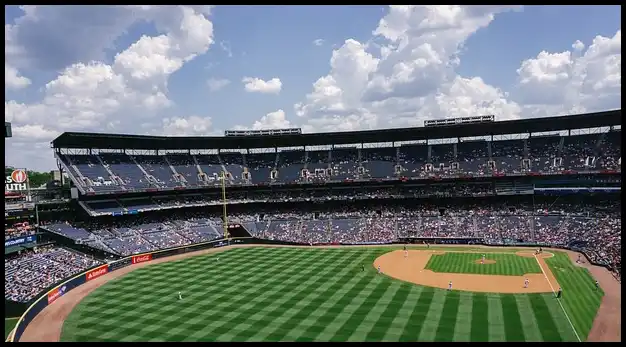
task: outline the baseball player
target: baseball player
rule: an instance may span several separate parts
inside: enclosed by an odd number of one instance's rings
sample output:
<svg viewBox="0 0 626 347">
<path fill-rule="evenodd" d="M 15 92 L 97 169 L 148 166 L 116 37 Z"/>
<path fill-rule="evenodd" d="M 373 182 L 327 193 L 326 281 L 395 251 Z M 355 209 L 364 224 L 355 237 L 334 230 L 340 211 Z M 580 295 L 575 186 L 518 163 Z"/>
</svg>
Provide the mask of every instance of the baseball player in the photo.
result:
<svg viewBox="0 0 626 347">
<path fill-rule="evenodd" d="M 599 283 L 596 279 L 595 282 L 595 287 L 597 291 L 599 288 Z"/>
<path fill-rule="evenodd" d="M 562 291 L 561 287 L 559 287 L 556 297 L 559 298 L 563 297 L 562 296 Z"/>
<path fill-rule="evenodd" d="M 404 253 L 404 257 L 407 258 L 408 256 L 408 252 L 405 248 Z"/>
<path fill-rule="evenodd" d="M 365 270 L 365 268 L 363 264 L 362 265 L 362 272 L 366 271 Z"/>
<path fill-rule="evenodd" d="M 524 288 L 528 288 L 529 283 L 529 279 L 527 278 L 525 278 L 524 283 Z"/>
<path fill-rule="evenodd" d="M 182 300 L 182 294 L 179 290 L 178 295 L 178 299 L 181 300 Z"/>
<path fill-rule="evenodd" d="M 407 251 L 406 243 L 403 247 L 403 250 L 406 251 Z"/>
<path fill-rule="evenodd" d="M 381 274 L 381 268 L 379 264 L 378 269 L 378 273 Z"/>
<path fill-rule="evenodd" d="M 448 290 L 449 291 L 453 290 L 452 289 L 452 281 L 449 281 Z"/>
</svg>

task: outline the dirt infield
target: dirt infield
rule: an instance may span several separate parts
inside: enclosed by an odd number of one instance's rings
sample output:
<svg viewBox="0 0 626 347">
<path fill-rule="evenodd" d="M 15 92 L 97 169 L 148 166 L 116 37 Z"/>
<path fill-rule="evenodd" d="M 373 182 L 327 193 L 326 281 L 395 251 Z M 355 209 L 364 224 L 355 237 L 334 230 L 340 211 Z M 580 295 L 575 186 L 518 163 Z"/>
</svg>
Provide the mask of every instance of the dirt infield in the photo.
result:
<svg viewBox="0 0 626 347">
<path fill-rule="evenodd" d="M 606 268 L 597 266 L 590 265 L 583 256 L 585 262 L 581 264 L 576 263 L 579 253 L 570 251 L 566 251 L 572 261 L 577 265 L 588 269 L 592 275 L 599 283 L 605 294 L 603 298 L 595 320 L 587 340 L 589 342 L 612 342 L 621 341 L 621 285 Z"/>
<path fill-rule="evenodd" d="M 60 339 L 63 323 L 71 311 L 81 300 L 98 287 L 114 279 L 122 276 L 134 270 L 148 265 L 187 258 L 227 250 L 236 247 L 286 247 L 271 245 L 237 245 L 188 253 L 159 259 L 149 262 L 131 265 L 88 282 L 70 291 L 56 300 L 53 304 L 43 309 L 29 324 L 22 335 L 20 342 L 58 342 Z M 621 341 L 621 285 L 605 268 L 584 264 L 580 266 L 587 267 L 598 281 L 605 292 L 605 296 L 587 341 Z M 445 247 L 451 250 L 468 251 L 484 248 L 493 249 L 498 247 L 482 246 L 462 246 L 453 245 Z M 567 252 L 573 261 L 577 258 L 579 253 L 557 249 L 552 250 Z M 548 268 L 546 263 L 539 257 L 540 264 L 545 272 Z M 534 256 L 532 251 L 524 251 L 519 255 L 526 256 Z M 453 284 L 453 289 L 458 289 L 460 282 L 456 281 Z M 523 282 L 516 282 L 513 287 L 523 286 Z M 530 290 L 537 283 L 531 279 Z M 325 248 L 347 247 L 345 246 L 325 246 Z M 296 247 L 309 248 L 309 246 L 287 246 Z M 401 261 L 405 260 L 402 253 L 400 254 Z M 441 244 L 432 247 L 442 248 Z M 550 277 L 552 274 L 548 269 L 547 273 Z M 422 268 L 426 265 L 427 260 L 423 263 Z M 370 247 L 380 247 L 378 244 Z M 504 249 L 511 250 L 511 248 L 503 247 Z M 420 251 L 410 250 L 411 253 Z M 511 276 L 497 276 L 498 278 Z"/>
<path fill-rule="evenodd" d="M 527 274 L 523 276 L 506 276 L 434 272 L 425 268 L 431 256 L 437 254 L 444 254 L 444 251 L 410 250 L 406 258 L 403 251 L 392 251 L 381 256 L 375 260 L 374 267 L 380 267 L 384 274 L 397 279 L 422 285 L 447 289 L 450 281 L 452 284 L 452 289 L 476 292 L 507 293 L 536 293 L 553 292 L 544 274 Z M 524 281 L 527 277 L 530 283 L 529 288 L 524 288 Z"/>
</svg>

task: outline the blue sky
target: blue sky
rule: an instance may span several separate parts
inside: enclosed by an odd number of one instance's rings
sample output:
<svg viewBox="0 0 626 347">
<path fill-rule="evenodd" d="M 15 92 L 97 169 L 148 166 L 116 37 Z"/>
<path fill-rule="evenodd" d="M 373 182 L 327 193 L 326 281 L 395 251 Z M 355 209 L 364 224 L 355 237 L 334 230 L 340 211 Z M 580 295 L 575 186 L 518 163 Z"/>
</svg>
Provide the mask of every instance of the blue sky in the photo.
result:
<svg viewBox="0 0 626 347">
<path fill-rule="evenodd" d="M 348 130 L 420 125 L 423 119 L 494 113 L 499 120 L 621 108 L 621 12 L 618 6 L 546 6 L 514 8 L 491 6 L 466 8 L 460 7 L 394 8 L 379 6 L 235 6 L 151 7 L 26 7 L 8 6 L 5 13 L 5 115 L 15 126 L 7 160 L 18 165 L 38 159 L 42 166 L 53 165 L 51 152 L 41 152 L 52 138 L 65 130 L 177 135 L 214 135 L 233 128 L 303 127 L 304 131 Z M 244 76 L 265 81 L 280 79 L 280 86 L 258 83 L 254 91 L 245 89 Z M 219 88 L 210 89 L 209 83 L 220 80 Z M 143 46 L 132 48 L 144 36 Z"/>
</svg>

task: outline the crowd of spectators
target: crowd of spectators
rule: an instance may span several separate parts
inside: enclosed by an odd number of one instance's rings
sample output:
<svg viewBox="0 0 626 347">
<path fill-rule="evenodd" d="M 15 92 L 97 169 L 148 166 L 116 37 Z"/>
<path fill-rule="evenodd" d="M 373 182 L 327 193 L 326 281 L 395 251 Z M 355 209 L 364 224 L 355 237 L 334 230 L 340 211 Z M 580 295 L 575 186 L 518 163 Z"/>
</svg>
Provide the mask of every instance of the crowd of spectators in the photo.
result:
<svg viewBox="0 0 626 347">
<path fill-rule="evenodd" d="M 27 222 L 21 222 L 17 223 L 12 224 L 14 225 L 9 225 L 5 224 L 5 241 L 8 240 L 26 236 L 33 235 L 36 233 L 36 228 Z"/>
<path fill-rule="evenodd" d="M 339 189 L 331 191 L 323 190 L 260 191 L 252 192 L 228 192 L 227 197 L 227 204 L 286 202 L 300 202 L 315 201 L 319 202 L 343 200 L 354 201 L 354 200 L 414 198 L 439 197 L 466 197 L 470 196 L 477 197 L 490 196 L 495 194 L 494 186 L 490 183 L 458 184 L 447 183 L 426 185 L 404 188 L 385 188 L 369 189 L 357 188 Z M 224 201 L 220 194 L 209 195 L 195 194 L 197 195 L 163 196 L 151 198 L 96 201 L 85 205 L 94 212 L 110 212 L 114 210 L 170 208 L 191 207 L 217 205 L 222 205 Z"/>
<path fill-rule="evenodd" d="M 473 238 L 492 245 L 534 244 L 565 247 L 584 251 L 592 262 L 610 266 L 618 274 L 621 270 L 621 201 L 608 199 L 589 203 L 582 203 L 570 200 L 487 199 L 464 199 L 429 200 L 416 204 L 401 199 L 386 203 L 377 200 L 368 202 L 332 204 L 285 204 L 278 206 L 268 205 L 261 208 L 236 210 L 228 215 L 228 223 L 240 223 L 253 237 L 314 245 L 319 244 L 354 244 L 389 243 L 408 238 Z M 215 240 L 223 237 L 222 220 L 218 215 L 209 215 L 201 209 L 177 209 L 174 214 L 148 213 L 126 218 L 90 219 L 86 222 L 65 222 L 61 221 L 44 223 L 47 229 L 74 239 L 80 243 L 122 256 Z M 33 253 L 26 252 L 18 257 L 5 259 L 5 267 L 12 270 L 7 272 L 7 298 L 28 298 L 55 281 L 98 263 L 60 248 L 45 248 Z M 60 263 L 64 264 L 58 271 L 42 272 L 44 279 L 35 279 L 36 269 L 52 268 Z M 65 259 L 69 254 L 73 261 Z"/>
<path fill-rule="evenodd" d="M 401 176 L 407 177 L 452 176 L 475 176 L 509 174 L 522 174 L 528 172 L 548 174 L 565 171 L 604 170 L 618 170 L 621 166 L 621 130 L 599 134 L 564 136 L 537 136 L 525 139 L 486 141 L 464 141 L 452 144 L 417 144 L 405 145 L 395 148 L 337 148 L 317 151 L 287 150 L 276 153 L 226 153 L 207 155 L 196 155 L 128 156 L 124 155 L 70 156 L 63 158 L 71 169 L 73 178 L 81 186 L 86 184 L 82 177 L 86 178 L 90 188 L 97 190 L 115 190 L 117 185 L 134 188 L 194 187 L 219 184 L 218 175 L 226 169 L 227 184 L 256 184 L 274 182 L 290 183 L 307 181 L 311 182 L 338 181 L 360 179 L 384 179 Z"/>
<path fill-rule="evenodd" d="M 381 206 L 368 209 L 349 208 L 330 212 L 302 212 L 297 210 L 258 215 L 250 214 L 230 216 L 232 220 L 256 224 L 252 235 L 269 239 L 311 244 L 339 243 L 343 244 L 388 243 L 405 238 L 476 238 L 493 245 L 518 244 L 536 244 L 578 248 L 586 253 L 593 262 L 610 266 L 614 269 L 621 269 L 621 214 L 619 203 L 592 206 L 564 203 L 559 205 L 537 204 L 533 206 L 518 204 L 511 206 L 482 204 L 458 206 L 389 207 Z"/>
<path fill-rule="evenodd" d="M 54 246 L 43 246 L 38 247 L 31 251 L 22 251 L 18 254 L 13 255 L 5 258 L 5 299 L 18 302 L 27 302 L 33 298 L 39 293 L 64 279 L 98 265 L 102 263 L 90 257 L 67 249 Z"/>
<path fill-rule="evenodd" d="M 110 219 L 105 222 L 98 219 L 91 219 L 87 221 L 72 223 L 58 221 L 47 223 L 43 228 L 73 239 L 80 243 L 117 255 L 126 256 L 152 251 L 214 240 L 222 237 L 221 222 L 205 217 L 206 213 L 199 211 L 187 211 L 179 212 L 175 217 L 157 214 L 145 215 L 139 215 L 131 219 Z"/>
</svg>

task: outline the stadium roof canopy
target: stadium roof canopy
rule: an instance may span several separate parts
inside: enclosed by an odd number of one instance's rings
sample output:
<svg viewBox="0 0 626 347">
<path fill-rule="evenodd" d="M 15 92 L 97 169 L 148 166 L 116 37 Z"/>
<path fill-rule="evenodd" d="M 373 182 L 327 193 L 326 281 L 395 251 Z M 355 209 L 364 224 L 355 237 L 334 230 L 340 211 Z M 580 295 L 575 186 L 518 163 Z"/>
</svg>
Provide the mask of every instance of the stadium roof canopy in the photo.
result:
<svg viewBox="0 0 626 347">
<path fill-rule="evenodd" d="M 114 134 L 68 132 L 64 133 L 51 142 L 54 148 L 74 148 L 167 150 L 188 149 L 237 149 L 310 146 L 336 144 L 350 144 L 407 141 L 448 138 L 545 132 L 621 125 L 621 109 L 603 112 L 563 116 L 502 121 L 487 123 L 464 124 L 435 127 L 419 127 L 345 132 L 313 133 L 294 135 L 233 137 L 176 137 Z"/>
</svg>

